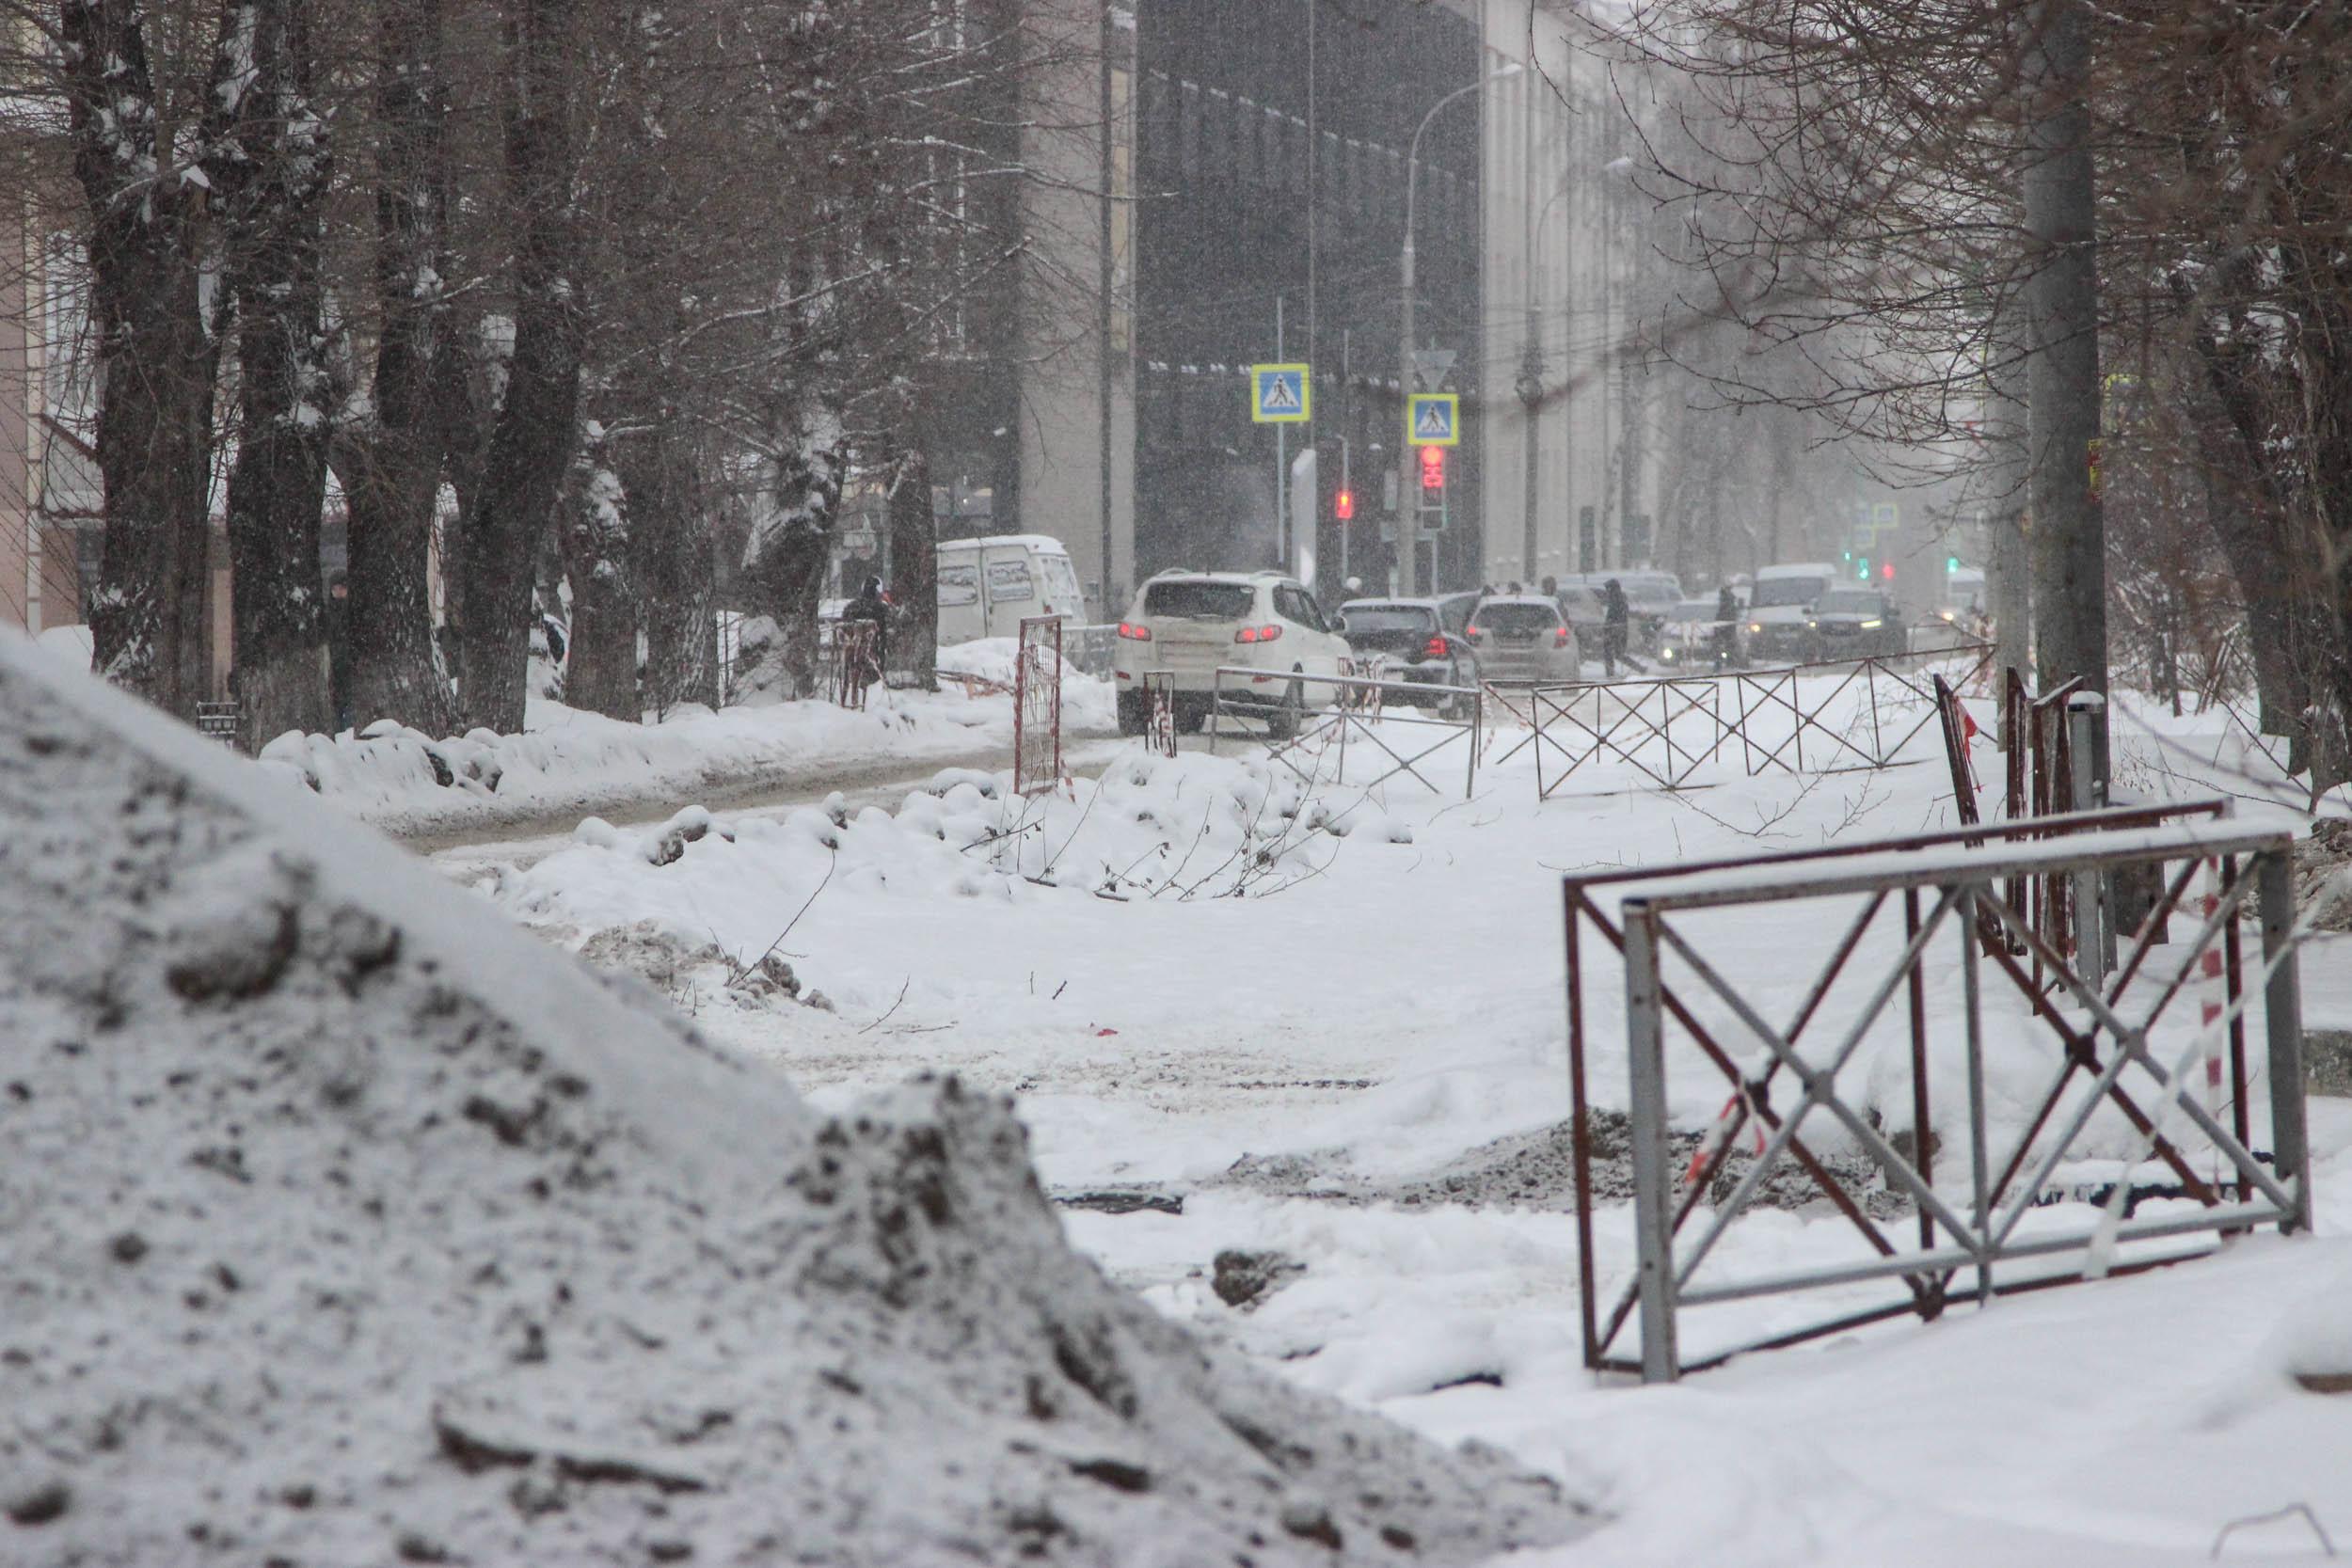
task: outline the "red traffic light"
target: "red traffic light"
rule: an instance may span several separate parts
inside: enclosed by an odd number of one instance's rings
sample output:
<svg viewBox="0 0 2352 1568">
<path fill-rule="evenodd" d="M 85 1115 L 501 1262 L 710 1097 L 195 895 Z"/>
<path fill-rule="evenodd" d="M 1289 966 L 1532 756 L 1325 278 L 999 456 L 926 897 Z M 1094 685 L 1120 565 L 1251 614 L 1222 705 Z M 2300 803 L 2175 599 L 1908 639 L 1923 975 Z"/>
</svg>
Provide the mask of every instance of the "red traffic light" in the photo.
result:
<svg viewBox="0 0 2352 1568">
<path fill-rule="evenodd" d="M 1896 575 L 1896 569 L 1891 562 L 1882 564 L 1881 573 L 1883 580 L 1892 580 Z"/>
<path fill-rule="evenodd" d="M 1338 521 L 1351 521 L 1355 515 L 1355 499 L 1351 489 L 1342 488 L 1336 492 L 1334 499 L 1334 515 Z"/>
<path fill-rule="evenodd" d="M 1433 445 L 1418 447 L 1421 486 L 1426 490 L 1441 490 L 1445 483 L 1445 448 Z"/>
</svg>

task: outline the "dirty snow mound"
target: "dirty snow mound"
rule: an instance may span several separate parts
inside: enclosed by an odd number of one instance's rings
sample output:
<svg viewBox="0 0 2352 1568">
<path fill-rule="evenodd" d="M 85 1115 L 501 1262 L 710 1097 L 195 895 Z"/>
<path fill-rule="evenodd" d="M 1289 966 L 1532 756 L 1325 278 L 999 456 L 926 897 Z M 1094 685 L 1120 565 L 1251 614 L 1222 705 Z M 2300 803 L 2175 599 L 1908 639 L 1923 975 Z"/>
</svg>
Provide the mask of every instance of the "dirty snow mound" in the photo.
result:
<svg viewBox="0 0 2352 1568">
<path fill-rule="evenodd" d="M 0 1561 L 1116 1563 L 1459 1561 L 1577 1533 L 1583 1512 L 1485 1450 L 1446 1451 L 1201 1347 L 1071 1253 L 1030 1173 L 1023 1132 L 1004 1103 L 925 1081 L 824 1121 L 771 1074 L 705 1047 L 639 982 L 606 983 L 250 768 L 120 697 L 0 644 Z"/>
</svg>

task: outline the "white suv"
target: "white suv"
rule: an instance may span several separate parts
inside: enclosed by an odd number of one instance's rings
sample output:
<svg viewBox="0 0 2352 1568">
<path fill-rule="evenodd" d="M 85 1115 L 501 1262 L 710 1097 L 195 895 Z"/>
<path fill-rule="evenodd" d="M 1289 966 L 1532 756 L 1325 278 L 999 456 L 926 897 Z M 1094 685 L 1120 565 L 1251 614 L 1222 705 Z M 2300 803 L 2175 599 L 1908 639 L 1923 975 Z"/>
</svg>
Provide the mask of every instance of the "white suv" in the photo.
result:
<svg viewBox="0 0 2352 1568">
<path fill-rule="evenodd" d="M 1283 676 L 1339 674 L 1351 649 L 1326 620 L 1311 593 L 1296 579 L 1275 573 L 1242 574 L 1169 571 L 1144 583 L 1117 631 L 1115 668 L 1120 733 L 1141 735 L 1150 717 L 1143 675 L 1168 672 L 1180 727 L 1198 729 L 1210 709 L 1219 667 L 1245 667 L 1267 673 L 1225 679 L 1223 689 L 1228 702 L 1263 709 L 1272 735 L 1295 734 L 1302 712 L 1329 705 L 1335 689 L 1331 685 Z"/>
</svg>

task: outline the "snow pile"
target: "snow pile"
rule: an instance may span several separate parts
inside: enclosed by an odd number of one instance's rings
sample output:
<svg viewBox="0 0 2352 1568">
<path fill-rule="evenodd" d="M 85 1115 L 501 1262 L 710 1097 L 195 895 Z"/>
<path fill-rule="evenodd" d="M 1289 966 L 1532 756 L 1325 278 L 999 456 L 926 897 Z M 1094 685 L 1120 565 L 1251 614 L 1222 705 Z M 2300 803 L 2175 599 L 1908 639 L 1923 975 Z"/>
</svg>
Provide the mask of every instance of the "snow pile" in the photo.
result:
<svg viewBox="0 0 2352 1568">
<path fill-rule="evenodd" d="M 533 699 L 525 733 L 504 736 L 478 728 L 460 737 L 437 738 L 389 720 L 334 736 L 288 732 L 264 747 L 260 757 L 270 772 L 325 797 L 337 810 L 389 832 L 421 832 L 459 825 L 527 821 L 554 813 L 612 810 L 644 800 L 703 795 L 904 761 L 940 761 L 975 752 L 1009 754 L 1012 719 L 1009 698 L 876 690 L 863 712 L 811 701 L 717 712 L 691 704 L 674 709 L 662 724 L 634 724 Z M 1116 723 L 1106 696 L 1096 723 L 1088 709 L 1066 712 L 1065 731 L 1108 733 Z"/>
<path fill-rule="evenodd" d="M 131 1564 L 204 1558 L 241 1561 L 1454 1562 L 1577 1534 L 1584 1512 L 1482 1449 L 1449 1452 L 1205 1350 L 1071 1253 L 1029 1171 L 1024 1133 L 1003 1104 L 934 1081 L 885 1092 L 825 1121 L 771 1074 L 704 1044 L 639 987 L 613 991 L 411 863 L 128 700 L 0 645 L 0 1033 L 15 1044 L 0 1078 L 0 1560 Z M 675 869 L 726 846 L 681 835 Z"/>
<path fill-rule="evenodd" d="M 1137 753 L 1111 765 L 1101 777 L 1025 800 L 1011 794 L 1009 776 L 947 768 L 892 813 L 871 807 L 851 816 L 839 801 L 711 832 L 708 814 L 691 807 L 662 827 L 634 833 L 592 818 L 580 825 L 573 846 L 498 879 L 489 891 L 516 919 L 563 938 L 641 925 L 706 954 L 698 965 L 707 997 L 735 988 L 735 975 L 788 934 L 805 911 L 814 926 L 857 922 L 882 901 L 971 899 L 998 903 L 1084 898 L 1176 902 L 1269 895 L 1323 874 L 1349 841 L 1377 846 L 1411 842 L 1411 830 L 1359 798 L 1313 788 L 1279 765 L 1188 753 L 1171 758 Z"/>
<path fill-rule="evenodd" d="M 1062 661 L 1062 711 L 1065 729 L 1110 730 L 1116 726 L 1116 701 L 1114 681 L 1089 674 L 1064 657 Z M 944 646 L 937 651 L 937 668 L 942 672 L 974 676 L 1010 689 L 1014 683 L 1019 646 L 1018 638 L 990 638 Z"/>
</svg>

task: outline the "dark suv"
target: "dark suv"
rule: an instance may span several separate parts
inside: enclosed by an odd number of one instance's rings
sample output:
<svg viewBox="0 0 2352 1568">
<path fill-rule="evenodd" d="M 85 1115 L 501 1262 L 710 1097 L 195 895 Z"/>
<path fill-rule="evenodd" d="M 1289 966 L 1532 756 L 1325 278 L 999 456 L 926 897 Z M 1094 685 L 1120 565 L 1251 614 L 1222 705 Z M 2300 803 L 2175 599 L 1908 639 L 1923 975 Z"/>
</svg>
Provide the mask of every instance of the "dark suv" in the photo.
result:
<svg viewBox="0 0 2352 1568">
<path fill-rule="evenodd" d="M 1474 687 L 1477 680 L 1477 659 L 1454 617 L 1454 610 L 1475 608 L 1475 595 L 1454 595 L 1448 598 L 1365 598 L 1346 602 L 1338 608 L 1341 633 L 1359 657 L 1381 657 L 1389 679 L 1427 687 Z M 1449 699 L 1443 692 L 1399 693 L 1390 699 L 1405 705 L 1427 707 L 1443 706 Z M 1470 601 L 1458 607 L 1454 600 Z"/>
</svg>

